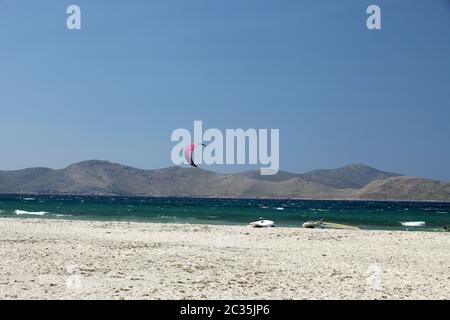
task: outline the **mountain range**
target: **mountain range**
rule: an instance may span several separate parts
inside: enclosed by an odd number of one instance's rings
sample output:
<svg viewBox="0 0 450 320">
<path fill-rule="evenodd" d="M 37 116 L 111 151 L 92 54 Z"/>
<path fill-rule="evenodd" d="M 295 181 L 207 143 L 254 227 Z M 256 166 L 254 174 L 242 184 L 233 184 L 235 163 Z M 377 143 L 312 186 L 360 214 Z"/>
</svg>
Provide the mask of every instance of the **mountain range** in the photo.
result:
<svg viewBox="0 0 450 320">
<path fill-rule="evenodd" d="M 236 198 L 279 198 L 302 199 L 349 199 L 372 200 L 411 200 L 450 201 L 450 183 L 409 176 L 378 170 L 362 164 L 355 164 L 335 169 L 316 170 L 301 174 L 282 171 L 273 176 L 261 176 L 258 170 L 232 174 L 223 174 L 195 168 L 173 167 L 155 170 L 144 170 L 100 160 L 91 160 L 74 164 L 59 170 L 44 168 L 33 168 L 11 171 L 0 171 L 0 194 L 33 194 L 111 195 L 165 197 L 213 197 Z"/>
</svg>

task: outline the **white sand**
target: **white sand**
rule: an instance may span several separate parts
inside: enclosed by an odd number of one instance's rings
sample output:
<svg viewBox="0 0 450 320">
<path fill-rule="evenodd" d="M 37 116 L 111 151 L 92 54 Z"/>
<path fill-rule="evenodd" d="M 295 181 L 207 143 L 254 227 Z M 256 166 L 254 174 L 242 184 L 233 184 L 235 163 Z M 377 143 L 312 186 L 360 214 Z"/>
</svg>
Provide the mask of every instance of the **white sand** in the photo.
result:
<svg viewBox="0 0 450 320">
<path fill-rule="evenodd" d="M 130 223 L 21 219 L 0 219 L 0 299 L 66 299 L 70 298 L 93 299 L 325 299 L 416 299 L 450 299 L 450 233 L 368 231 L 314 230 L 288 228 L 256 229 L 245 227 Z"/>
</svg>

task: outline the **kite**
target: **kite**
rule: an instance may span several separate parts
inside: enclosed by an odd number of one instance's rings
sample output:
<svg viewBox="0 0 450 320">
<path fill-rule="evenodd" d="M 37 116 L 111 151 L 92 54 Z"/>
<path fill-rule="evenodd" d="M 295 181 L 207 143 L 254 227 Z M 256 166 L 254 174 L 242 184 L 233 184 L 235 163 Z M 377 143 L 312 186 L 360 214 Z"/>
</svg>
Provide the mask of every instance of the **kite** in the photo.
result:
<svg viewBox="0 0 450 320">
<path fill-rule="evenodd" d="M 185 158 L 188 163 L 192 166 L 196 168 L 198 167 L 194 162 L 194 150 L 199 146 L 206 146 L 205 144 L 199 143 L 197 144 L 190 144 L 185 150 Z"/>
</svg>

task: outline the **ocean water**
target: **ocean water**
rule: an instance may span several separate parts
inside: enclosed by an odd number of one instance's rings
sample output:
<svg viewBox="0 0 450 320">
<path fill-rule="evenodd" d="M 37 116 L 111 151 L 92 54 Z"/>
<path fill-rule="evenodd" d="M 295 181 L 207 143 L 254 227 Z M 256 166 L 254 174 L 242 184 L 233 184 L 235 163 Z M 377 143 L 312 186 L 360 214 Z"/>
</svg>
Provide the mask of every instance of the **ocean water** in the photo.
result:
<svg viewBox="0 0 450 320">
<path fill-rule="evenodd" d="M 300 227 L 304 221 L 325 219 L 326 221 L 354 225 L 364 229 L 416 230 L 443 231 L 444 226 L 450 225 L 450 203 L 428 202 L 391 202 L 369 201 L 327 201 L 305 200 L 265 200 L 243 199 L 207 199 L 185 198 L 155 198 L 103 196 L 41 196 L 19 195 L 0 195 L 0 217 L 15 218 L 31 218 L 89 220 L 137 221 L 141 222 L 246 225 L 250 222 L 263 218 L 275 221 L 277 226 L 286 227 Z"/>
</svg>

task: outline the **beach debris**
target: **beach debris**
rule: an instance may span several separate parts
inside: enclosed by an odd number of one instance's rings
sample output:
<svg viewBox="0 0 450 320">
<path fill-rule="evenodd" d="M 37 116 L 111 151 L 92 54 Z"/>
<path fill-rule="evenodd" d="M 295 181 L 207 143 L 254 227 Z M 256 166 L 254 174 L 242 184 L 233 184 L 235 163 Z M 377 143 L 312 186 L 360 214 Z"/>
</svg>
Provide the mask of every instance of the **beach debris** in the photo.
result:
<svg viewBox="0 0 450 320">
<path fill-rule="evenodd" d="M 274 227 L 275 225 L 274 221 L 268 220 L 260 220 L 258 221 L 252 222 L 248 225 L 250 225 L 254 227 L 261 228 L 270 227 Z"/>
<path fill-rule="evenodd" d="M 303 229 L 304 228 L 310 228 L 331 229 L 336 229 L 355 230 L 359 230 L 360 228 L 356 226 L 341 224 L 330 222 L 326 222 L 322 219 L 323 220 L 315 221 L 308 221 L 302 224 Z"/>
<path fill-rule="evenodd" d="M 206 145 L 202 143 L 198 143 L 196 144 L 191 144 L 185 149 L 185 153 L 184 153 L 186 161 L 192 166 L 197 168 L 198 167 L 194 162 L 194 157 L 193 159 L 194 151 L 198 146 L 202 146 L 206 147 Z"/>
<path fill-rule="evenodd" d="M 303 223 L 302 227 L 305 228 L 315 228 L 315 224 L 312 222 L 306 222 L 304 223 Z"/>
</svg>

